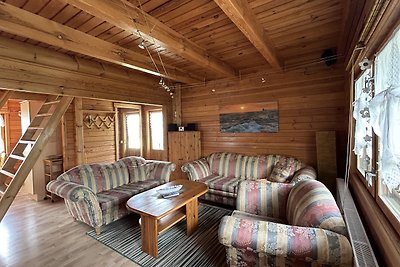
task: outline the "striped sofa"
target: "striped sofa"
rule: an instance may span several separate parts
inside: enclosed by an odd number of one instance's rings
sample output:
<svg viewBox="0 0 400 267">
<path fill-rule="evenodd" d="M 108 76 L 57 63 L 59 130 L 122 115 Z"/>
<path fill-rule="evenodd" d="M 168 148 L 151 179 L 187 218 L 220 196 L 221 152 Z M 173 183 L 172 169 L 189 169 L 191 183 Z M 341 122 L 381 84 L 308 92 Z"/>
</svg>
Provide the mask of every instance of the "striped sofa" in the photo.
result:
<svg viewBox="0 0 400 267">
<path fill-rule="evenodd" d="M 175 170 L 175 164 L 170 162 L 160 161 L 146 160 L 140 157 L 130 156 L 109 164 L 89 164 L 77 166 L 60 175 L 57 179 L 50 182 L 46 185 L 47 190 L 63 198 L 69 212 L 76 220 L 81 221 L 95 228 L 97 234 L 101 233 L 101 226 L 108 224 L 130 213 L 126 208 L 126 202 L 131 196 L 152 188 L 169 181 L 170 173 Z"/>
<path fill-rule="evenodd" d="M 348 240 L 346 226 L 335 200 L 330 192 L 321 182 L 314 180 L 304 180 L 295 184 L 273 183 L 262 181 L 245 181 L 240 183 L 238 193 L 236 209 L 231 216 L 225 216 L 220 223 L 219 232 L 219 241 L 226 247 L 227 261 L 230 266 L 272 266 L 276 267 L 285 266 L 294 266 L 298 267 L 307 266 L 352 266 L 352 249 Z"/>
<path fill-rule="evenodd" d="M 265 179 L 272 182 L 285 183 L 296 183 L 301 180 L 308 179 L 316 179 L 316 172 L 311 166 L 307 166 L 295 158 L 281 155 L 266 155 L 250 156 L 239 154 L 223 152 L 213 153 L 206 157 L 198 160 L 186 163 L 181 167 L 182 171 L 187 173 L 189 180 L 204 182 L 210 188 L 203 198 L 207 200 L 235 207 L 237 192 L 237 187 L 240 181 L 247 180 L 256 180 Z"/>
</svg>

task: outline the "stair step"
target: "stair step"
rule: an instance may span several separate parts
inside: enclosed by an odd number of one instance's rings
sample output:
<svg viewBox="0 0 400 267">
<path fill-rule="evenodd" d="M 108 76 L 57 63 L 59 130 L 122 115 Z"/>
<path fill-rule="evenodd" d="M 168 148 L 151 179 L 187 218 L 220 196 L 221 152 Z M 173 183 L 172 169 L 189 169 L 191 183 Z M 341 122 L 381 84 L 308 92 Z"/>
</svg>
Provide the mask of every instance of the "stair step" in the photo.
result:
<svg viewBox="0 0 400 267">
<path fill-rule="evenodd" d="M 45 128 L 41 127 L 30 126 L 26 129 L 31 130 L 42 130 Z"/>
<path fill-rule="evenodd" d="M 36 114 L 35 118 L 36 117 L 48 117 L 52 115 L 54 113 L 39 113 L 41 114 Z"/>
<path fill-rule="evenodd" d="M 4 184 L 1 184 L 3 185 L 0 185 L 0 197 L 1 195 L 2 197 L 5 192 L 7 188 L 8 187 Z"/>
<path fill-rule="evenodd" d="M 25 160 L 25 156 L 16 155 L 14 154 L 10 154 L 10 156 L 8 157 L 23 161 Z"/>
<path fill-rule="evenodd" d="M 44 103 L 43 105 L 52 105 L 60 103 L 60 100 L 52 100 L 54 101 L 49 101 Z"/>
<path fill-rule="evenodd" d="M 20 140 L 19 143 L 24 144 L 33 144 L 37 141 L 35 140 Z"/>
<path fill-rule="evenodd" d="M 11 178 L 14 178 L 15 176 L 16 175 L 3 169 L 0 169 L 0 173 L 1 173 Z"/>
</svg>

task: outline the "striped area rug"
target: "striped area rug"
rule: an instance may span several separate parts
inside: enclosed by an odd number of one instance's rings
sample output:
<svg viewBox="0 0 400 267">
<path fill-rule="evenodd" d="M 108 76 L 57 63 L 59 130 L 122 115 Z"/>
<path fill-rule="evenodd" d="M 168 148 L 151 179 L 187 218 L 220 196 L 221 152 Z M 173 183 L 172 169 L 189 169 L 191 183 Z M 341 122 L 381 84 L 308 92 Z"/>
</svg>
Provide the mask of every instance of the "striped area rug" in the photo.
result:
<svg viewBox="0 0 400 267">
<path fill-rule="evenodd" d="M 139 216 L 134 214 L 128 216 L 103 227 L 101 235 L 96 236 L 94 230 L 87 232 L 88 235 L 109 247 L 138 264 L 144 267 L 162 266 L 163 267 L 177 266 L 197 267 L 217 267 L 226 266 L 225 259 L 225 248 L 218 241 L 218 231 L 219 223 L 223 216 L 231 214 L 230 210 L 214 207 L 200 203 L 199 208 L 199 228 L 190 236 L 186 236 L 186 220 L 180 222 L 163 233 L 159 235 L 158 240 L 159 253 L 157 259 L 141 251 L 141 246 L 140 227 L 138 223 Z"/>
</svg>

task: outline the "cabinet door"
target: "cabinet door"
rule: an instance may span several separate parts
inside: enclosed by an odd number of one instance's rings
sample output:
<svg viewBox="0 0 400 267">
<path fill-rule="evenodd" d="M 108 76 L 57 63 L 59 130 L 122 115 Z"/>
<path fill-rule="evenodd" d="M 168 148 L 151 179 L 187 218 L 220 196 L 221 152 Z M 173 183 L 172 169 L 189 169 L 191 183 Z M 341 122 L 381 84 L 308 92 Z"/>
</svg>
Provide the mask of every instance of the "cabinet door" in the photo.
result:
<svg viewBox="0 0 400 267">
<path fill-rule="evenodd" d="M 169 160 L 177 165 L 176 170 L 171 176 L 171 180 L 182 179 L 187 179 L 187 175 L 181 171 L 181 167 L 184 163 L 195 160 L 200 158 L 201 154 L 200 137 L 200 132 L 196 131 L 188 131 L 186 132 L 170 132 L 168 136 L 169 144 Z"/>
</svg>

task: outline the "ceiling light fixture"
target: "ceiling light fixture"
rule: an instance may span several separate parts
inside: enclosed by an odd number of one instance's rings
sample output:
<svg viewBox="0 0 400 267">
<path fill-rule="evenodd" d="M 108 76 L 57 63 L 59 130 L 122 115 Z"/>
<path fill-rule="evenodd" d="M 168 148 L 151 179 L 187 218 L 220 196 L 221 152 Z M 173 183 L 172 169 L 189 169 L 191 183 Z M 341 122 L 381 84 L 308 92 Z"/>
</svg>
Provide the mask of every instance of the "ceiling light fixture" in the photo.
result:
<svg viewBox="0 0 400 267">
<path fill-rule="evenodd" d="M 145 44 L 143 38 L 142 40 L 138 45 L 139 48 L 144 50 L 145 48 Z"/>
</svg>

